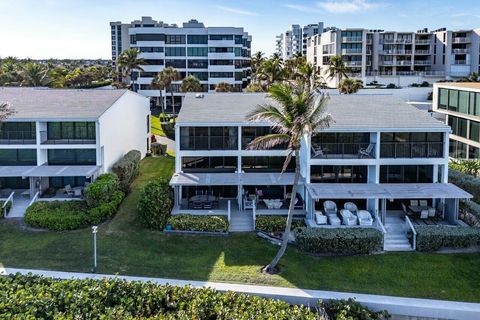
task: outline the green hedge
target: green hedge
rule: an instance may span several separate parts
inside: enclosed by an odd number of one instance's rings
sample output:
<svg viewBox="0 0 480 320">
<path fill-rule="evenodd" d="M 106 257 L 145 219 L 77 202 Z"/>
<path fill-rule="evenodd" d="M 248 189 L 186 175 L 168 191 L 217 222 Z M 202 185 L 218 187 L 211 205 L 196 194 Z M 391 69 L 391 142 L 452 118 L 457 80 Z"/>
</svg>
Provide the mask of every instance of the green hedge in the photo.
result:
<svg viewBox="0 0 480 320">
<path fill-rule="evenodd" d="M 318 320 L 327 320 L 313 310 L 302 306 L 292 306 L 284 301 L 262 298 L 233 292 L 221 293 L 209 288 L 196 289 L 189 287 L 178 287 L 167 285 L 161 285 L 150 282 L 145 283 L 111 279 L 97 280 L 88 279 L 82 280 L 62 280 L 46 278 L 35 276 L 22 276 L 20 274 L 0 277 L 0 288 L 1 296 L 0 313 L 4 319 L 159 319 L 237 319 Z"/>
<path fill-rule="evenodd" d="M 326 303 L 321 303 L 322 309 L 326 310 L 327 313 L 332 320 L 385 320 L 391 318 L 388 312 L 384 310 L 384 311 L 375 312 L 363 306 L 351 298 L 347 300 L 331 300 Z"/>
<path fill-rule="evenodd" d="M 31 227 L 44 228 L 55 231 L 72 230 L 87 226 L 88 224 L 88 207 L 84 201 L 39 201 L 34 203 L 29 207 L 27 209 L 25 215 L 25 223 Z"/>
<path fill-rule="evenodd" d="M 300 250 L 311 253 L 358 254 L 367 254 L 382 249 L 383 243 L 383 235 L 379 230 L 372 228 L 316 228 L 304 227 L 295 230 L 296 242 Z"/>
<path fill-rule="evenodd" d="M 171 211 L 173 206 L 173 191 L 169 185 L 169 181 L 163 178 L 155 180 L 148 183 L 142 190 L 138 204 L 139 217 L 144 225 L 149 228 L 158 230 L 162 230 L 166 227 L 167 221 L 171 215 Z"/>
<path fill-rule="evenodd" d="M 270 233 L 284 232 L 286 224 L 287 217 L 283 216 L 274 215 L 270 216 L 260 215 L 256 217 L 255 222 L 255 226 L 256 230 L 262 231 Z M 291 230 L 295 230 L 297 228 L 304 227 L 305 225 L 303 218 L 293 218 L 292 223 Z"/>
<path fill-rule="evenodd" d="M 417 233 L 416 242 L 416 248 L 420 251 L 435 251 L 444 248 L 463 248 L 480 245 L 480 228 L 456 226 L 435 225 L 437 226 L 414 226 Z"/>
<path fill-rule="evenodd" d="M 449 182 L 450 182 L 465 190 L 473 195 L 473 201 L 480 203 L 480 178 L 475 177 L 458 171 L 451 168 L 449 170 Z"/>
<path fill-rule="evenodd" d="M 151 144 L 151 151 L 153 155 L 158 155 L 156 156 L 162 155 L 166 155 L 167 153 L 167 146 L 166 144 L 162 144 L 157 142 L 155 142 Z"/>
<path fill-rule="evenodd" d="M 168 219 L 167 224 L 170 224 L 174 230 L 193 231 L 216 232 L 227 232 L 229 226 L 227 218 L 223 216 L 215 216 L 197 215 L 182 214 L 178 215 L 173 215 Z"/>
<path fill-rule="evenodd" d="M 0 219 L 5 217 L 4 216 L 3 206 L 5 202 L 6 201 L 0 201 Z M 6 213 L 8 214 L 10 211 L 12 207 L 12 203 L 13 202 L 9 201 L 6 206 Z"/>
<path fill-rule="evenodd" d="M 141 159 L 141 152 L 137 150 L 132 150 L 127 153 L 118 161 L 112 166 L 112 172 L 116 174 L 119 180 L 122 191 L 126 193 L 130 193 L 130 186 L 134 179 L 138 176 L 139 172 L 139 168 Z"/>
<path fill-rule="evenodd" d="M 116 191 L 112 196 L 109 202 L 102 203 L 96 207 L 90 208 L 88 215 L 88 220 L 89 224 L 98 224 L 112 217 L 116 212 L 124 197 L 124 193 L 121 191 Z"/>
<path fill-rule="evenodd" d="M 98 177 L 95 182 L 90 184 L 85 188 L 84 193 L 85 199 L 89 207 L 93 208 L 98 206 L 101 204 L 106 203 L 111 201 L 111 199 L 117 191 L 120 191 L 120 182 L 118 178 L 115 174 L 111 173 L 106 173 L 108 174 L 103 174 Z"/>
</svg>

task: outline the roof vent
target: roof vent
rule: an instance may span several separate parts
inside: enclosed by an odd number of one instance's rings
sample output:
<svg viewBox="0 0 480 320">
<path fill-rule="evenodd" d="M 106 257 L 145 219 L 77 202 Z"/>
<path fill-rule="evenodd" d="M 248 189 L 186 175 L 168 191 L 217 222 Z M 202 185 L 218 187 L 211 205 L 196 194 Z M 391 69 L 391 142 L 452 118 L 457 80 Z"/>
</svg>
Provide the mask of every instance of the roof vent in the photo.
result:
<svg viewBox="0 0 480 320">
<path fill-rule="evenodd" d="M 197 93 L 195 96 L 195 97 L 200 99 L 203 98 L 204 98 L 204 94 L 202 93 Z"/>
</svg>

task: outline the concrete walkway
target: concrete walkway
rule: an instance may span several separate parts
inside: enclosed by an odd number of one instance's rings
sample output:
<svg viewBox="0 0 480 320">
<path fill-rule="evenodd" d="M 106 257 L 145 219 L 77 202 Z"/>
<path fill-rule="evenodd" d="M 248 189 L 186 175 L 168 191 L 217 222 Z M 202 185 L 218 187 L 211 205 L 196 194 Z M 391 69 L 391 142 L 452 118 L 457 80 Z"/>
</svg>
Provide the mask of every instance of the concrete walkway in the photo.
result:
<svg viewBox="0 0 480 320">
<path fill-rule="evenodd" d="M 162 144 L 166 144 L 167 146 L 167 151 L 170 151 L 174 153 L 176 152 L 176 148 L 175 141 L 169 138 L 163 136 L 155 135 L 157 142 Z"/>
<path fill-rule="evenodd" d="M 405 298 L 388 296 L 361 294 L 341 292 L 299 289 L 297 288 L 274 287 L 253 285 L 210 282 L 195 281 L 159 278 L 154 278 L 127 276 L 50 271 L 10 268 L 0 268 L 0 275 L 16 274 L 15 273 L 40 275 L 53 278 L 66 279 L 84 279 L 91 278 L 95 279 L 112 278 L 122 279 L 132 281 L 152 282 L 160 284 L 166 284 L 180 286 L 190 285 L 197 288 L 208 287 L 221 291 L 232 291 L 256 295 L 264 297 L 284 300 L 292 304 L 300 304 L 312 306 L 317 304 L 318 300 L 341 299 L 355 298 L 360 303 L 374 310 L 388 310 L 390 314 L 401 316 L 424 317 L 442 319 L 456 319 L 467 320 L 480 319 L 480 304 L 438 300 Z"/>
</svg>

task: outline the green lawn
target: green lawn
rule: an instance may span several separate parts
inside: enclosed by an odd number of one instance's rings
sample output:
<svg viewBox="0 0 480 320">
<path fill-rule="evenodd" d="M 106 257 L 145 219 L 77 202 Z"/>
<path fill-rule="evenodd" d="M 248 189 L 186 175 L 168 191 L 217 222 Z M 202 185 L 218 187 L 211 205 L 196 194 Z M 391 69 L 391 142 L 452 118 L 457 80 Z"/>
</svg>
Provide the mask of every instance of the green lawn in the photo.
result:
<svg viewBox="0 0 480 320">
<path fill-rule="evenodd" d="M 160 123 L 159 117 L 152 114 L 151 117 L 151 133 L 155 135 L 164 136 L 166 136 Z"/>
<path fill-rule="evenodd" d="M 314 257 L 300 253 L 293 248 L 289 248 L 281 265 L 284 270 L 280 275 L 266 276 L 259 273 L 261 266 L 267 263 L 276 251 L 276 247 L 258 238 L 253 234 L 236 234 L 225 237 L 164 235 L 160 232 L 144 230 L 136 218 L 136 204 L 141 187 L 150 180 L 158 176 L 168 176 L 173 172 L 174 158 L 147 158 L 142 161 L 141 174 L 134 183 L 132 192 L 125 200 L 115 218 L 110 222 L 100 226 L 98 237 L 98 272 L 186 279 L 236 282 L 318 289 L 468 301 L 480 302 L 480 254 L 449 254 L 395 253 L 366 256 L 342 257 Z M 70 232 L 31 232 L 22 230 L 4 220 L 0 225 L 0 262 L 3 266 L 89 272 L 91 267 L 91 234 L 88 229 Z"/>
</svg>

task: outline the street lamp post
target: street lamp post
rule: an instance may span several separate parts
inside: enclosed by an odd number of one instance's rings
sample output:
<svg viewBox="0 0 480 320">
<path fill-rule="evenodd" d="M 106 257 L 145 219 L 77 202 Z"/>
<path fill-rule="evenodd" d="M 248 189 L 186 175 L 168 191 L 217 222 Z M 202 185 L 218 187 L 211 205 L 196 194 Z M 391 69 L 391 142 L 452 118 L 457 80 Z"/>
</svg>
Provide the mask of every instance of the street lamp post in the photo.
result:
<svg viewBox="0 0 480 320">
<path fill-rule="evenodd" d="M 97 226 L 92 226 L 93 244 L 93 266 L 92 273 L 94 273 L 96 272 L 97 264 L 97 255 L 96 240 L 96 236 L 98 228 Z"/>
</svg>

